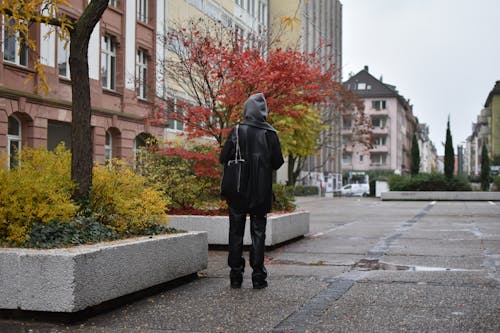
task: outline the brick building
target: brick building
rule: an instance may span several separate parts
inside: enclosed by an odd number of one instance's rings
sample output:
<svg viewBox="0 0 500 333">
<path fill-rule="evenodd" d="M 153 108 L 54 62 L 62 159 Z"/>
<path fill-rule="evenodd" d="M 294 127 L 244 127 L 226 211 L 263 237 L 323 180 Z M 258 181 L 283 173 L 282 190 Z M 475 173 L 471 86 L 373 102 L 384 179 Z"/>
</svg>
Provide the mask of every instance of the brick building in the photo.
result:
<svg viewBox="0 0 500 333">
<path fill-rule="evenodd" d="M 182 131 L 182 124 L 170 123 L 165 127 L 152 126 L 147 119 L 154 105 L 167 99 L 183 97 L 182 93 L 169 86 L 160 74 L 158 65 L 167 55 L 157 37 L 168 32 L 168 23 L 172 20 L 183 21 L 190 17 L 205 16 L 244 32 L 267 28 L 268 16 L 268 0 L 150 0 L 122 1 L 110 0 L 108 8 L 92 34 L 89 46 L 89 70 L 92 110 L 91 124 L 93 131 L 93 158 L 102 164 L 109 157 L 133 159 L 136 148 L 142 146 L 147 138 L 151 136 L 163 140 L 170 134 L 175 134 Z M 1 28 L 0 63 L 0 156 L 9 155 L 24 146 L 53 148 L 63 141 L 69 148 L 71 143 L 71 82 L 68 59 L 69 48 L 65 49 L 62 42 L 53 37 L 43 38 L 49 27 L 37 23 L 30 26 L 30 37 L 35 39 L 38 46 L 37 54 L 29 51 L 12 36 L 6 35 L 4 25 L 9 22 L 0 16 Z M 49 94 L 37 93 L 38 79 L 26 80 L 33 75 L 36 58 L 42 63 L 51 89 Z M 84 2 L 71 0 L 71 7 L 65 10 L 70 17 L 78 18 L 82 12 Z M 8 168 L 15 159 L 9 158 L 4 166 Z"/>
</svg>

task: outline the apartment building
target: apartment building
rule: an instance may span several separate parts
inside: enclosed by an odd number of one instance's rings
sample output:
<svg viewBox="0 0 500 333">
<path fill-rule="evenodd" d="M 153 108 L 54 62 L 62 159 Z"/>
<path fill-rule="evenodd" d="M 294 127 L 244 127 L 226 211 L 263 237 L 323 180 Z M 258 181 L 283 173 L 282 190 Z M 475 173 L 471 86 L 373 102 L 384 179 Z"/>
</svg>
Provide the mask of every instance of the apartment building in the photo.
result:
<svg viewBox="0 0 500 333">
<path fill-rule="evenodd" d="M 481 166 L 481 155 L 483 143 L 487 147 L 490 159 L 494 161 L 493 164 L 500 159 L 500 81 L 496 81 L 495 85 L 488 95 L 483 108 L 477 117 L 477 121 L 472 124 L 472 134 L 466 140 L 465 154 L 468 161 L 466 172 L 470 175 L 479 175 Z"/>
<path fill-rule="evenodd" d="M 342 3 L 338 0 L 289 0 L 285 1 L 275 0 L 270 0 L 270 36 L 271 42 L 278 34 L 280 42 L 276 44 L 271 44 L 271 47 L 282 47 L 295 49 L 309 54 L 314 53 L 318 55 L 322 61 L 325 69 L 334 64 L 338 71 L 337 81 L 341 82 L 342 55 Z M 318 154 L 308 157 L 301 175 L 301 183 L 312 185 L 328 184 L 328 191 L 341 187 L 341 159 L 342 155 L 340 131 L 340 114 L 335 110 L 322 110 L 332 115 L 331 131 L 322 135 L 323 146 Z M 285 17 L 293 18 L 292 25 L 283 29 L 281 19 Z"/>
<path fill-rule="evenodd" d="M 243 35 L 267 30 L 269 7 L 268 0 L 150 0 L 122 1 L 110 0 L 108 8 L 92 34 L 88 51 L 92 112 L 91 124 L 93 129 L 93 159 L 102 164 L 107 158 L 133 158 L 137 148 L 145 145 L 145 141 L 151 137 L 163 140 L 171 133 L 183 132 L 183 124 L 171 122 L 166 126 L 154 126 L 148 120 L 150 112 L 156 103 L 161 103 L 169 98 L 187 98 L 182 91 L 175 91 L 162 76 L 158 66 L 167 55 L 164 45 L 156 38 L 167 33 L 172 20 L 184 21 L 191 17 L 207 17 L 239 30 Z M 38 53 L 34 54 L 18 43 L 15 37 L 4 33 L 5 18 L 0 17 L 2 23 L 0 55 L 0 155 L 12 156 L 12 152 L 19 150 L 24 146 L 53 148 L 63 141 L 69 148 L 71 144 L 71 81 L 68 58 L 69 49 L 64 47 L 64 43 L 53 37 L 43 38 L 48 28 L 42 24 L 32 24 L 30 33 L 37 41 Z M 44 65 L 50 88 L 48 96 L 37 92 L 37 80 L 27 80 L 33 73 L 36 58 Z M 70 17 L 78 18 L 83 10 L 84 3 L 72 0 L 67 12 Z M 9 167 L 15 158 L 8 158 L 5 166 Z"/>
<path fill-rule="evenodd" d="M 354 120 L 347 117 L 342 119 L 342 137 L 343 147 L 342 170 L 347 171 L 390 170 L 400 174 L 409 172 L 411 157 L 411 146 L 413 133 L 416 129 L 416 119 L 413 114 L 412 105 L 402 96 L 398 92 L 395 86 L 384 83 L 382 78 L 378 79 L 369 73 L 368 65 L 365 68 L 344 82 L 345 86 L 359 95 L 363 101 L 366 115 L 371 118 L 372 130 L 372 140 L 373 148 L 360 145 L 353 138 L 353 128 Z"/>
<path fill-rule="evenodd" d="M 436 172 L 437 168 L 436 162 L 437 158 L 437 150 L 432 142 L 429 137 L 429 126 L 424 123 L 417 123 L 417 139 L 419 147 L 420 157 L 420 167 L 419 172 L 423 173 L 427 173 Z"/>
</svg>

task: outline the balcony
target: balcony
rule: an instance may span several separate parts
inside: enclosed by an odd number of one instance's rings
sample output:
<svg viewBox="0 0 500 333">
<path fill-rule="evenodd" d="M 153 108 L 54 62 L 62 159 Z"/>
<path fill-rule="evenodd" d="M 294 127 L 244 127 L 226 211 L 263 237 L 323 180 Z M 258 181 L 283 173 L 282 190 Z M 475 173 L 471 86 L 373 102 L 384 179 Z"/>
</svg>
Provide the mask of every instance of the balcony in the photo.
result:
<svg viewBox="0 0 500 333">
<path fill-rule="evenodd" d="M 372 129 L 372 133 L 375 134 L 387 134 L 389 133 L 389 129 L 388 126 L 384 126 L 382 127 L 373 127 Z"/>
<path fill-rule="evenodd" d="M 374 145 L 372 149 L 370 149 L 370 152 L 377 153 L 388 153 L 389 151 L 389 149 L 387 145 Z"/>
</svg>

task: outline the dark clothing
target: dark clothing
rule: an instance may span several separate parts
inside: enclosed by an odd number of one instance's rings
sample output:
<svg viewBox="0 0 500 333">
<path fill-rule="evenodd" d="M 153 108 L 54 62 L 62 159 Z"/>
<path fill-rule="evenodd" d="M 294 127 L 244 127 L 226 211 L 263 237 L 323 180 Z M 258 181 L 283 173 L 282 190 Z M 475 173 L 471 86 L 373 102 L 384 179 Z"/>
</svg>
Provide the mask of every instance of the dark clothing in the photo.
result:
<svg viewBox="0 0 500 333">
<path fill-rule="evenodd" d="M 250 264 L 253 270 L 252 279 L 254 288 L 262 288 L 267 286 L 266 278 L 267 272 L 264 266 L 265 234 L 267 219 L 266 214 L 270 212 L 273 198 L 272 189 L 272 176 L 273 170 L 277 170 L 284 163 L 279 140 L 276 130 L 267 121 L 267 106 L 263 94 L 259 93 L 251 96 L 244 104 L 244 119 L 239 128 L 238 134 L 241 153 L 243 158 L 247 163 L 249 179 L 246 193 L 240 197 L 226 198 L 229 208 L 229 217 L 230 223 L 228 264 L 231 268 L 231 286 L 238 288 L 241 284 L 245 261 L 242 256 L 243 248 L 243 239 L 246 219 L 246 215 L 250 213 L 252 246 L 250 253 Z M 221 152 L 220 161 L 223 165 L 234 158 L 236 149 L 236 135 L 234 127 Z"/>
<path fill-rule="evenodd" d="M 267 276 L 267 271 L 264 265 L 265 233 L 267 220 L 265 216 L 250 215 L 250 232 L 252 241 L 252 245 L 250 249 L 250 265 L 253 269 L 252 278 L 254 280 L 265 280 Z M 230 207 L 230 212 L 229 217 L 230 221 L 229 238 L 230 250 L 229 248 L 228 264 L 232 270 L 232 274 L 235 275 L 243 273 L 245 264 L 245 260 L 242 256 L 243 248 L 243 241 L 246 219 L 246 214 L 235 213 Z"/>
<path fill-rule="evenodd" d="M 247 164 L 249 176 L 247 192 L 243 197 L 226 198 L 229 206 L 239 213 L 262 214 L 270 213 L 272 201 L 272 176 L 273 170 L 277 170 L 283 163 L 283 157 L 281 151 L 280 143 L 276 132 L 268 129 L 259 128 L 252 125 L 248 125 L 243 122 L 239 127 L 239 141 L 243 159 L 247 161 Z M 220 157 L 220 162 L 224 164 L 228 161 L 234 158 L 236 142 L 235 130 L 234 127 L 222 150 Z"/>
</svg>

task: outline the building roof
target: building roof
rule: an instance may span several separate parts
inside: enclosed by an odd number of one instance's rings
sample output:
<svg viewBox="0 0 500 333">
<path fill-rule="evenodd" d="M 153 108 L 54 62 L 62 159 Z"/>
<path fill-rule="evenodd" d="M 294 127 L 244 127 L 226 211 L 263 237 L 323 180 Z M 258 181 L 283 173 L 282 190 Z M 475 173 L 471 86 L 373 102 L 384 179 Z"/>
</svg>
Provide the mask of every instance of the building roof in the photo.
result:
<svg viewBox="0 0 500 333">
<path fill-rule="evenodd" d="M 369 73 L 367 65 L 364 69 L 351 77 L 343 83 L 346 88 L 355 92 L 362 98 L 379 98 L 383 97 L 390 98 L 390 97 L 397 98 L 406 110 L 410 109 L 409 101 L 399 94 L 395 86 L 387 84 L 382 82 L 382 78 L 378 79 Z"/>
<path fill-rule="evenodd" d="M 494 88 L 491 90 L 487 98 L 484 106 L 488 108 L 491 103 L 492 99 L 494 95 L 500 95 L 500 81 L 496 81 Z"/>
</svg>

